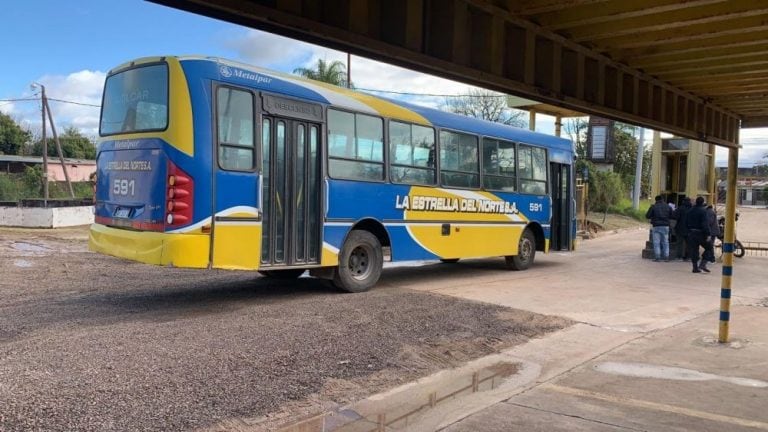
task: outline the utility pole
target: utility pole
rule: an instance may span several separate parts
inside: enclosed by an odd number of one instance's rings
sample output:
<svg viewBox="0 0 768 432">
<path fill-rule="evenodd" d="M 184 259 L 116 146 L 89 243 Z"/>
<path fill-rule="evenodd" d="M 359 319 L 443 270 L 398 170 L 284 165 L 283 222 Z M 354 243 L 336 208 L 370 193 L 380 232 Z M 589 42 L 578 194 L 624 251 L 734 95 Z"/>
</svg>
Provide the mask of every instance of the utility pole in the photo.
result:
<svg viewBox="0 0 768 432">
<path fill-rule="evenodd" d="M 46 132 L 46 114 L 50 123 L 59 158 L 65 178 L 71 197 L 74 198 L 75 196 L 66 165 L 63 157 L 63 153 L 55 127 L 50 107 L 45 91 L 44 85 L 33 82 L 32 87 L 34 88 L 38 86 L 41 88 L 42 126 L 43 174 L 44 194 L 44 203 L 46 207 L 49 198 L 48 175 L 48 157 L 47 152 L 48 150 Z"/>
<path fill-rule="evenodd" d="M 67 168 L 64 161 L 63 153 L 57 133 L 55 127 L 50 106 L 46 97 L 43 95 L 43 99 L 50 123 L 59 158 L 68 188 L 70 193 L 71 198 L 75 198 L 75 196 L 71 182 L 69 177 Z"/>
<path fill-rule="evenodd" d="M 47 202 L 49 198 L 48 177 L 47 141 L 46 132 L 46 111 L 45 113 L 46 106 L 45 102 L 46 98 L 45 93 L 45 87 L 40 84 L 41 90 L 41 103 L 42 125 L 42 147 L 43 169 L 42 177 L 43 177 L 44 202 L 44 206 L 47 207 Z M 37 84 L 33 84 L 34 87 Z"/>
<path fill-rule="evenodd" d="M 644 151 L 644 128 L 640 128 L 636 160 L 636 167 L 634 187 L 633 194 L 633 207 L 635 210 L 639 209 L 639 202 L 641 190 L 642 172 L 642 167 Z"/>
</svg>

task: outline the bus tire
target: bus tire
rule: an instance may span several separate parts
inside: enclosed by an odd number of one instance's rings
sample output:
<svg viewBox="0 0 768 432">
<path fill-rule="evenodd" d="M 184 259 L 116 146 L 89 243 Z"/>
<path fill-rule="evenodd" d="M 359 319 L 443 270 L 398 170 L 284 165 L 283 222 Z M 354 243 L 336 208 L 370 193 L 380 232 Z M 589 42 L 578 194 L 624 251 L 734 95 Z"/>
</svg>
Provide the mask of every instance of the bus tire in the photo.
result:
<svg viewBox="0 0 768 432">
<path fill-rule="evenodd" d="M 262 276 L 270 278 L 282 280 L 286 280 L 295 279 L 302 275 L 306 271 L 303 269 L 285 269 L 283 270 L 262 270 L 258 271 Z"/>
<path fill-rule="evenodd" d="M 351 230 L 339 254 L 339 264 L 334 274 L 333 283 L 335 287 L 345 292 L 356 293 L 367 291 L 375 285 L 380 277 L 383 265 L 383 255 L 381 245 L 377 237 L 368 231 L 360 230 Z"/>
<path fill-rule="evenodd" d="M 457 263 L 459 260 L 459 258 L 452 258 L 448 259 L 441 259 L 439 260 L 443 263 L 450 264 Z"/>
<path fill-rule="evenodd" d="M 506 264 L 509 269 L 519 271 L 528 269 L 533 263 L 535 258 L 536 248 L 535 236 L 532 231 L 526 228 L 523 232 L 520 238 L 518 248 L 518 254 L 514 256 L 505 256 Z"/>
</svg>

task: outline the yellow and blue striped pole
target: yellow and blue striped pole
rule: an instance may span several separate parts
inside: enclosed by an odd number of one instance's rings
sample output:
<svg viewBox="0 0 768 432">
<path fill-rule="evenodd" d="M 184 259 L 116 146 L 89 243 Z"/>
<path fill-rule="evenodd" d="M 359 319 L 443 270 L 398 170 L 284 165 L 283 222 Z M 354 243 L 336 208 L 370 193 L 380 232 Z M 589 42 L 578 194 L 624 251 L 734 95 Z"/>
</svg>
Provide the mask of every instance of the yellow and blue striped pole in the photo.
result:
<svg viewBox="0 0 768 432">
<path fill-rule="evenodd" d="M 720 343 L 727 343 L 729 339 L 730 307 L 733 270 L 733 257 L 735 237 L 735 223 L 738 163 L 738 147 L 729 148 L 729 155 L 727 177 L 725 220 L 725 230 L 723 244 L 723 255 L 722 278 L 720 308 L 719 336 L 718 339 Z"/>
</svg>

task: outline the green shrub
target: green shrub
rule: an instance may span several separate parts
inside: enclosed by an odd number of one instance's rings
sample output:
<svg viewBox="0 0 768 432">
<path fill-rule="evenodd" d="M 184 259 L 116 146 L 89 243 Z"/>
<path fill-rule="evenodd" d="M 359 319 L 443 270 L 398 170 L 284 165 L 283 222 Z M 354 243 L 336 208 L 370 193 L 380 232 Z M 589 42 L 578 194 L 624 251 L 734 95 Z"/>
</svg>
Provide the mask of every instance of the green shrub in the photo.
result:
<svg viewBox="0 0 768 432">
<path fill-rule="evenodd" d="M 605 211 L 616 205 L 622 198 L 626 196 L 626 190 L 620 175 L 614 172 L 593 170 L 590 174 L 589 185 L 589 207 L 591 211 Z"/>
<path fill-rule="evenodd" d="M 41 169 L 28 168 L 24 173 L 18 174 L 14 174 L 0 173 L 0 201 L 18 201 L 24 199 L 42 199 L 44 194 L 42 186 Z M 69 190 L 66 185 L 66 182 L 49 182 L 49 198 L 54 199 L 62 199 L 70 198 Z M 93 193 L 91 182 L 73 182 L 72 184 L 74 193 L 76 198 L 91 198 Z"/>
<path fill-rule="evenodd" d="M 610 207 L 608 211 L 611 213 L 619 214 L 633 218 L 639 221 L 646 221 L 645 215 L 651 203 L 647 200 L 640 200 L 639 207 L 637 210 L 633 208 L 632 201 L 626 198 L 623 198 L 616 204 Z"/>
</svg>

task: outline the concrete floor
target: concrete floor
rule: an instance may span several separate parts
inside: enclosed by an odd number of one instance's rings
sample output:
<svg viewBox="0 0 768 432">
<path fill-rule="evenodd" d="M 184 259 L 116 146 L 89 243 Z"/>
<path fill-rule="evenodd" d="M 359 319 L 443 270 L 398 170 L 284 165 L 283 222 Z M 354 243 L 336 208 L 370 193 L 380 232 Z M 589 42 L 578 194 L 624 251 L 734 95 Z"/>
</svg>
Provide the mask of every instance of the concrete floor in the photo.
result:
<svg viewBox="0 0 768 432">
<path fill-rule="evenodd" d="M 529 271 L 505 275 L 495 260 L 461 262 L 457 264 L 417 269 L 401 269 L 384 277 L 384 283 L 570 318 L 580 323 L 566 330 L 504 353 L 536 368 L 538 375 L 501 398 L 489 399 L 484 407 L 464 401 L 461 406 L 447 407 L 407 430 L 484 431 L 516 430 L 535 431 L 611 431 L 638 430 L 651 431 L 768 430 L 768 281 L 768 257 L 747 257 L 735 260 L 731 323 L 731 344 L 716 344 L 722 265 L 714 265 L 712 274 L 692 274 L 689 262 L 656 263 L 640 259 L 640 251 L 648 233 L 643 228 L 583 242 L 579 251 L 572 254 L 554 254 L 537 257 L 537 265 Z M 768 210 L 742 209 L 738 238 L 762 240 Z"/>
</svg>

